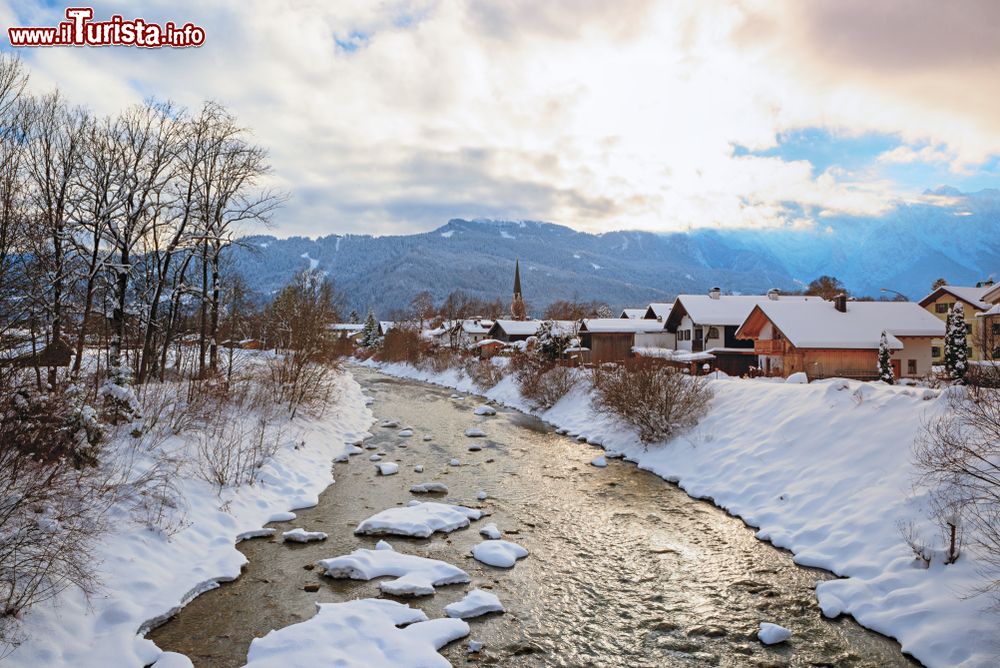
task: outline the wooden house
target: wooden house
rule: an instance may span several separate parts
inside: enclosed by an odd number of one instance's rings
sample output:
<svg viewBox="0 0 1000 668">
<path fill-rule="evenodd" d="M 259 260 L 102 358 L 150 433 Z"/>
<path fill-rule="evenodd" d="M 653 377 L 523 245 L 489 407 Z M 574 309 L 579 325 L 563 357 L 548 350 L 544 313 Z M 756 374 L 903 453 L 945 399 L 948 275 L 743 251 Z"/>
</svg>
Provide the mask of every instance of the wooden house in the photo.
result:
<svg viewBox="0 0 1000 668">
<path fill-rule="evenodd" d="M 965 320 L 970 329 L 967 339 L 969 360 L 980 361 L 990 352 L 982 345 L 984 341 L 984 331 L 980 328 L 986 323 L 976 315 L 991 309 L 991 303 L 986 297 L 991 294 L 996 294 L 999 285 L 990 283 L 977 286 L 958 286 L 942 285 L 920 300 L 919 305 L 945 322 L 956 303 L 962 305 Z M 934 364 L 939 365 L 944 364 L 944 338 L 938 338 L 932 343 Z"/>
<path fill-rule="evenodd" d="M 540 320 L 515 320 L 499 319 L 494 321 L 487 333 L 487 338 L 498 340 L 507 343 L 526 340 L 530 337 L 536 335 L 541 324 Z"/>
<path fill-rule="evenodd" d="M 913 302 L 852 302 L 841 296 L 830 302 L 818 297 L 766 300 L 756 304 L 735 334 L 737 339 L 751 342 L 761 371 L 767 375 L 787 376 L 797 372 L 805 372 L 809 378 L 842 377 L 870 380 L 878 377 L 877 358 L 881 337 L 885 331 L 892 352 L 891 361 L 896 378 L 923 376 L 931 370 L 931 341 L 944 335 L 944 323 Z"/>
<path fill-rule="evenodd" d="M 468 318 L 460 321 L 455 324 L 452 332 L 452 340 L 457 347 L 464 348 L 469 348 L 480 342 L 489 338 L 489 333 L 494 321 L 478 318 Z"/>
<path fill-rule="evenodd" d="M 670 348 L 673 337 L 664 328 L 663 323 L 657 320 L 613 318 L 585 319 L 581 322 L 579 333 L 582 347 L 590 350 L 589 361 L 595 363 L 621 361 L 632 357 L 634 348 Z"/>
<path fill-rule="evenodd" d="M 646 319 L 660 320 L 665 322 L 673 307 L 673 303 L 650 303 L 645 310 L 645 312 L 642 317 Z"/>
<path fill-rule="evenodd" d="M 625 308 L 619 317 L 623 319 L 639 319 L 644 318 L 647 311 L 647 309 L 643 308 Z"/>
</svg>

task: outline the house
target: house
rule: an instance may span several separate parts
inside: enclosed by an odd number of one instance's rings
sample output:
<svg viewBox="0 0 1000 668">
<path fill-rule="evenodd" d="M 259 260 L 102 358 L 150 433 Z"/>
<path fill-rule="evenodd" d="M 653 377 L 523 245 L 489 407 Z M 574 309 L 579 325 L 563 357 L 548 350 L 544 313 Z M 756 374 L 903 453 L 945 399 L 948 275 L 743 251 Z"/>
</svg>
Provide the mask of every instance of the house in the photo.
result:
<svg viewBox="0 0 1000 668">
<path fill-rule="evenodd" d="M 386 333 L 396 325 L 393 321 L 378 321 L 378 334 L 380 337 L 385 336 Z"/>
<path fill-rule="evenodd" d="M 535 336 L 541 324 L 540 320 L 519 320 L 497 319 L 488 331 L 487 337 L 493 339 L 508 343 L 527 340 L 530 336 Z"/>
<path fill-rule="evenodd" d="M 989 309 L 977 314 L 978 329 L 981 333 L 980 348 L 985 359 L 991 361 L 1000 361 L 1000 284 L 995 284 L 983 296 L 983 301 L 990 305 Z"/>
<path fill-rule="evenodd" d="M 810 379 L 830 377 L 873 379 L 878 378 L 877 359 L 882 335 L 885 331 L 892 352 L 891 361 L 896 378 L 924 376 L 932 369 L 932 340 L 944 335 L 944 323 L 914 302 L 854 302 L 841 295 L 831 302 L 818 297 L 786 298 L 764 300 L 754 306 L 735 334 L 737 339 L 752 342 L 759 366 L 764 374 L 785 376 L 804 371 Z"/>
<path fill-rule="evenodd" d="M 673 336 L 665 331 L 662 321 L 645 319 L 606 318 L 582 319 L 579 331 L 582 347 L 590 350 L 590 362 L 597 363 L 625 360 L 632 357 L 634 348 L 672 348 Z"/>
<path fill-rule="evenodd" d="M 490 329 L 493 325 L 493 321 L 480 318 L 470 318 L 459 321 L 454 327 L 452 333 L 452 340 L 455 346 L 462 348 L 469 348 L 480 342 L 489 338 Z"/>
<path fill-rule="evenodd" d="M 364 328 L 364 324 L 350 323 L 333 323 L 328 326 L 328 329 L 338 338 L 356 339 L 362 332 Z"/>
<path fill-rule="evenodd" d="M 984 331 L 982 327 L 986 324 L 983 319 L 977 318 L 977 314 L 990 310 L 992 303 L 986 299 L 987 295 L 996 295 L 995 299 L 1000 300 L 1000 285 L 989 282 L 975 287 L 942 285 L 919 301 L 919 305 L 946 323 L 949 314 L 956 303 L 962 304 L 965 320 L 969 327 L 969 333 L 967 339 L 969 360 L 982 361 L 989 351 L 984 345 Z M 933 358 L 936 365 L 944 364 L 944 338 L 938 338 L 933 343 Z"/>
<path fill-rule="evenodd" d="M 644 317 L 646 313 L 647 309 L 643 308 L 625 308 L 619 317 L 622 319 L 640 319 Z"/>
<path fill-rule="evenodd" d="M 736 331 L 757 304 L 773 300 L 791 302 L 805 300 L 800 296 L 783 296 L 776 290 L 772 290 L 766 295 L 722 295 L 720 288 L 712 288 L 706 295 L 679 295 L 673 304 L 665 320 L 666 329 L 674 334 L 676 339 L 675 347 L 677 351 L 694 353 L 707 352 L 715 356 L 714 367 L 730 375 L 742 376 L 758 365 L 753 341 L 737 339 Z"/>
<path fill-rule="evenodd" d="M 646 309 L 642 318 L 665 321 L 669 315 L 673 307 L 673 303 L 650 303 Z"/>
</svg>

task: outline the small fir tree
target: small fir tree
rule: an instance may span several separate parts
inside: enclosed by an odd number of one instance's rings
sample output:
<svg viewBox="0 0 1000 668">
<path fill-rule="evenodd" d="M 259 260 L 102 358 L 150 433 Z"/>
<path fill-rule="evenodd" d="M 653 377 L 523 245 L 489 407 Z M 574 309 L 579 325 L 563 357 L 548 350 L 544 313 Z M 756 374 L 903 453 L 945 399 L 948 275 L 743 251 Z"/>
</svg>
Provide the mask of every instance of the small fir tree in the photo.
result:
<svg viewBox="0 0 1000 668">
<path fill-rule="evenodd" d="M 356 310 L 352 310 L 349 315 L 349 322 L 352 324 L 358 324 L 360 320 L 360 316 Z"/>
<path fill-rule="evenodd" d="M 968 370 L 968 346 L 967 342 L 968 328 L 964 316 L 964 310 L 961 303 L 956 303 L 952 309 L 947 320 L 944 357 L 946 370 L 954 382 L 958 384 L 964 384 L 965 377 Z"/>
<path fill-rule="evenodd" d="M 537 336 L 538 341 L 536 349 L 538 356 L 547 361 L 554 361 L 560 358 L 567 347 L 569 347 L 572 337 L 566 334 L 559 333 L 555 327 L 555 323 L 551 321 L 545 321 L 540 325 Z"/>
<path fill-rule="evenodd" d="M 888 384 L 894 384 L 895 380 L 894 374 L 891 362 L 891 353 L 886 332 L 884 330 L 881 335 L 878 356 L 878 363 L 877 368 L 879 375 L 879 379 Z"/>
<path fill-rule="evenodd" d="M 378 330 L 378 324 L 375 319 L 373 311 L 369 309 L 359 342 L 361 347 L 368 348 L 377 345 L 379 337 Z"/>
</svg>

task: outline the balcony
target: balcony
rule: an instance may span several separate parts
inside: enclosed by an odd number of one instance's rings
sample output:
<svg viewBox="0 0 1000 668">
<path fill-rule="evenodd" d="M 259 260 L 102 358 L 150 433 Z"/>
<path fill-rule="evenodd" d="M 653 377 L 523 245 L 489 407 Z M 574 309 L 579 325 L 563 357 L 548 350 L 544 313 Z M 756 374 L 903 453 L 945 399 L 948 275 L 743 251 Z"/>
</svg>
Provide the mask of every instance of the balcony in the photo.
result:
<svg viewBox="0 0 1000 668">
<path fill-rule="evenodd" d="M 754 341 L 754 349 L 755 353 L 763 355 L 780 355 L 784 353 L 784 340 L 764 339 L 759 339 Z"/>
</svg>

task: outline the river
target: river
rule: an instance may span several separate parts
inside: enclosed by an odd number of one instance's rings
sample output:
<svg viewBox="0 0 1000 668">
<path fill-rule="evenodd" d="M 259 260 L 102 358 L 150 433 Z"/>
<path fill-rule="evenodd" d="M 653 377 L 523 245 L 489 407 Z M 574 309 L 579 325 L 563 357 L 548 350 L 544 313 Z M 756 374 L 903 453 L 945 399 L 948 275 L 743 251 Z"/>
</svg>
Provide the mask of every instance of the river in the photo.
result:
<svg viewBox="0 0 1000 668">
<path fill-rule="evenodd" d="M 819 611 L 814 592 L 815 583 L 833 575 L 793 564 L 790 554 L 761 541 L 738 519 L 629 463 L 611 460 L 603 470 L 588 464 L 599 450 L 558 434 L 539 420 L 499 406 L 491 418 L 472 414 L 481 399 L 421 383 L 392 378 L 367 369 L 353 368 L 355 376 L 375 402 L 372 408 L 379 420 L 392 419 L 415 430 L 413 438 L 399 438 L 398 429 L 374 428 L 373 449 L 334 466 L 335 483 L 324 492 L 317 507 L 299 511 L 296 521 L 273 524 L 280 532 L 297 526 L 329 533 L 326 542 L 292 546 L 265 537 L 239 544 L 249 561 L 241 577 L 195 599 L 171 620 L 148 634 L 161 648 L 187 654 L 197 667 L 242 667 L 251 639 L 313 616 L 316 603 L 380 596 L 377 582 L 332 580 L 309 568 L 316 561 L 374 545 L 376 538 L 353 535 L 353 527 L 371 514 L 418 497 L 407 490 L 416 482 L 443 481 L 450 494 L 433 498 L 484 509 L 492 514 L 465 530 L 426 539 L 387 538 L 396 549 L 450 562 L 470 572 L 473 584 L 442 587 L 433 597 L 405 600 L 435 618 L 473 586 L 492 589 L 508 611 L 473 620 L 470 638 L 486 643 L 482 653 L 466 656 L 466 640 L 454 643 L 441 651 L 455 665 L 642 667 L 675 666 L 914 666 L 894 641 L 863 629 L 850 619 L 825 620 Z M 511 570 L 490 568 L 470 558 L 470 549 L 482 539 L 475 528 L 490 520 L 531 553 Z M 760 621 L 776 622 L 793 630 L 793 638 L 785 645 L 765 647 L 755 639 Z M 374 451 L 401 465 L 399 474 L 380 478 L 367 458 Z M 470 453 L 464 430 L 480 425 L 489 437 L 475 440 L 484 449 Z M 475 500 L 479 489 L 490 494 L 485 502 Z M 304 587 L 319 584 L 318 593 L 305 592 Z M 447 464 L 454 456 L 462 461 L 458 468 Z"/>
</svg>

